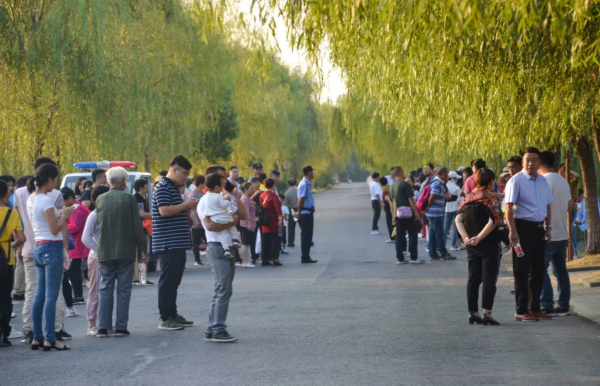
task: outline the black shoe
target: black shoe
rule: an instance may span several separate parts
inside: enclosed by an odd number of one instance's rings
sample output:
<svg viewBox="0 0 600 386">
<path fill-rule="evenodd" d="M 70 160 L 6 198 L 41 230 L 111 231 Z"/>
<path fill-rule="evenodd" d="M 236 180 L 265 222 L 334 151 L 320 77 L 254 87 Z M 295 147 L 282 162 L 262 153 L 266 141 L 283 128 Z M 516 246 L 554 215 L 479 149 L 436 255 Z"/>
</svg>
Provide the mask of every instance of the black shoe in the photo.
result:
<svg viewBox="0 0 600 386">
<path fill-rule="evenodd" d="M 212 331 L 205 331 L 205 334 L 204 341 L 212 341 L 213 333 Z"/>
<path fill-rule="evenodd" d="M 211 341 L 217 343 L 232 343 L 237 341 L 237 338 L 230 336 L 226 330 L 221 330 L 223 331 L 218 331 L 213 333 L 212 336 Z"/>
<path fill-rule="evenodd" d="M 106 329 L 99 329 L 96 335 L 96 337 L 101 338 L 107 338 L 108 336 L 108 330 Z"/>
<path fill-rule="evenodd" d="M 85 301 L 83 297 L 79 297 L 81 298 L 74 298 L 73 301 L 73 305 L 78 305 L 85 304 Z"/>
<path fill-rule="evenodd" d="M 154 285 L 154 283 L 148 280 L 147 281 L 144 285 Z"/>
<path fill-rule="evenodd" d="M 272 266 L 273 264 L 271 262 L 267 261 L 263 261 L 261 264 L 261 266 Z"/>
<path fill-rule="evenodd" d="M 14 294 L 12 298 L 13 301 L 24 301 L 25 299 L 25 298 L 24 294 L 18 295 L 19 294 Z"/>
<path fill-rule="evenodd" d="M 21 343 L 31 344 L 33 340 L 33 332 L 31 331 L 27 331 L 29 332 L 26 332 L 21 340 Z"/>
<path fill-rule="evenodd" d="M 468 318 L 469 324 L 482 324 L 483 322 L 482 318 L 478 316 L 473 313 L 470 313 Z"/>
<path fill-rule="evenodd" d="M 456 257 L 451 255 L 448 253 L 447 253 L 441 258 L 444 260 L 456 260 Z"/>
<path fill-rule="evenodd" d="M 61 331 L 56 332 L 56 340 L 61 341 L 71 340 L 72 338 L 73 337 L 69 334 L 63 329 L 59 330 Z"/>
<path fill-rule="evenodd" d="M 256 265 L 257 261 L 258 260 L 252 259 L 251 261 L 253 265 Z"/>
<path fill-rule="evenodd" d="M 571 313 L 570 309 L 571 308 L 565 307 L 556 306 L 553 311 L 553 315 L 556 316 L 566 316 L 571 315 Z"/>
<path fill-rule="evenodd" d="M 489 324 L 490 325 L 499 325 L 501 324 L 497 321 L 490 315 L 484 313 L 482 320 L 483 325 L 486 326 Z"/>
<path fill-rule="evenodd" d="M 292 248 L 296 246 L 293 244 L 288 244 L 287 247 L 289 247 L 287 248 L 292 247 Z"/>
<path fill-rule="evenodd" d="M 438 261 L 442 259 L 439 255 L 435 254 L 437 255 L 435 255 L 432 257 L 430 257 L 430 260 Z"/>
<path fill-rule="evenodd" d="M 0 333 L 0 347 L 8 347 L 12 346 L 12 343 L 9 341 L 7 336 L 2 333 Z"/>
<path fill-rule="evenodd" d="M 317 260 L 313 260 L 310 258 L 306 259 L 302 259 L 301 263 L 305 264 L 312 263 L 316 263 L 319 261 Z"/>
<path fill-rule="evenodd" d="M 178 314 L 175 318 L 175 321 L 178 323 L 187 327 L 191 327 L 195 324 L 193 323 L 195 322 L 186 320 L 183 316 L 179 315 Z"/>
<path fill-rule="evenodd" d="M 272 265 L 275 266 L 281 266 L 284 264 L 282 264 L 278 261 L 273 261 Z"/>
<path fill-rule="evenodd" d="M 285 251 L 286 250 L 281 250 L 280 253 L 280 255 L 289 255 L 289 252 Z"/>
<path fill-rule="evenodd" d="M 115 332 L 115 336 L 118 337 L 125 337 L 130 335 L 130 332 L 127 330 L 116 330 Z"/>
</svg>

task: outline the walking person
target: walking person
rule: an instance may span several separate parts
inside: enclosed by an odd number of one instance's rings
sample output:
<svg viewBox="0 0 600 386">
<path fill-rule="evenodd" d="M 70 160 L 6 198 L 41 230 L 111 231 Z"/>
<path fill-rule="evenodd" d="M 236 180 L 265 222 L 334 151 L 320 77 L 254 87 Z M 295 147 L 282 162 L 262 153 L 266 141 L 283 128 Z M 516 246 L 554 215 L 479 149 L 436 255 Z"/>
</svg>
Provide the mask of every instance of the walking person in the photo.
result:
<svg viewBox="0 0 600 386">
<path fill-rule="evenodd" d="M 225 250 L 221 244 L 217 233 L 224 231 L 236 224 L 238 220 L 247 220 L 246 208 L 237 195 L 231 195 L 232 199 L 236 201 L 238 212 L 233 215 L 233 221 L 228 224 L 218 224 L 206 215 L 208 208 L 208 195 L 205 195 L 198 205 L 198 210 L 201 221 L 205 230 L 208 243 L 207 255 L 210 261 L 215 279 L 214 293 L 211 301 L 208 319 L 208 327 L 205 333 L 205 341 L 211 341 L 217 343 L 229 343 L 238 341 L 227 332 L 226 325 L 229 303 L 233 290 L 232 285 L 235 273 L 235 259 L 225 257 Z M 222 175 L 215 173 L 207 174 L 206 185 L 210 192 L 216 193 L 217 188 L 224 188 L 226 180 Z"/>
<path fill-rule="evenodd" d="M 375 171 L 371 176 L 371 180 L 369 184 L 370 195 L 373 212 L 372 228 L 371 235 L 380 235 L 381 233 L 378 228 L 378 223 L 381 215 L 381 211 L 383 207 L 383 193 L 382 188 L 379 182 L 380 174 Z"/>
<path fill-rule="evenodd" d="M 540 297 L 544 279 L 545 255 L 546 244 L 551 242 L 552 225 L 551 206 L 553 200 L 552 193 L 544 176 L 537 173 L 540 165 L 540 153 L 537 148 L 531 147 L 526 150 L 523 160 L 523 170 L 515 175 L 508 181 L 505 192 L 506 210 L 506 217 L 509 228 L 509 240 L 513 249 L 513 271 L 515 282 L 515 292 L 516 308 L 515 321 L 532 322 L 551 319 L 551 317 L 541 312 L 540 303 Z M 524 254 L 519 257 L 515 247 L 519 243 Z"/>
<path fill-rule="evenodd" d="M 294 216 L 298 209 L 298 191 L 297 182 L 295 178 L 289 178 L 288 183 L 289 189 L 286 191 L 284 200 L 283 205 L 287 206 L 290 210 L 291 218 L 288 222 L 288 231 L 287 235 L 288 247 L 295 247 L 295 237 L 296 221 Z"/>
<path fill-rule="evenodd" d="M 256 242 L 256 235 L 255 231 L 257 226 L 256 221 L 256 204 L 252 199 L 253 194 L 254 196 L 255 189 L 253 184 L 246 182 L 241 185 L 242 191 L 241 201 L 246 210 L 247 216 L 247 220 L 240 220 L 242 244 L 241 253 L 242 261 L 241 266 L 245 268 L 253 268 L 256 266 L 248 260 L 249 251 Z"/>
<path fill-rule="evenodd" d="M 449 173 L 447 167 L 440 167 L 437 171 L 437 175 L 430 184 L 430 194 L 425 212 L 429 221 L 430 233 L 428 245 L 430 260 L 455 260 L 456 258 L 449 253 L 445 247 L 444 230 L 444 214 L 446 201 L 450 201 L 451 197 L 447 190 L 446 185 Z M 439 256 L 436 251 L 440 252 Z"/>
<path fill-rule="evenodd" d="M 36 169 L 34 178 L 27 183 L 30 191 L 37 189 L 29 198 L 27 202 L 27 211 L 29 215 L 36 245 L 35 246 L 34 257 L 37 274 L 37 289 L 32 308 L 33 332 L 33 339 L 31 345 L 32 350 L 44 349 L 44 351 L 59 350 L 66 350 L 70 348 L 57 340 L 54 324 L 56 309 L 56 302 L 59 294 L 63 273 L 65 251 L 67 247 L 63 234 L 63 228 L 66 232 L 68 218 L 75 211 L 75 207 L 66 207 L 59 213 L 52 198 L 47 194 L 54 190 L 59 180 L 59 172 L 56 165 L 48 163 L 40 166 Z M 42 327 L 42 313 L 46 324 L 44 331 Z"/>
<path fill-rule="evenodd" d="M 116 337 L 129 336 L 128 325 L 134 263 L 137 248 L 143 250 L 140 262 L 146 263 L 146 238 L 140 219 L 138 205 L 134 196 L 125 192 L 128 175 L 127 171 L 121 167 L 113 167 L 106 173 L 110 191 L 96 198 L 96 212 L 99 229 L 99 237 L 97 255 L 101 276 L 98 331 L 96 336 L 100 338 L 106 338 L 113 325 L 112 320 L 115 286 L 117 281 L 117 298 L 115 330 Z"/>
<path fill-rule="evenodd" d="M 7 347 L 13 345 L 8 339 L 12 331 L 10 324 L 13 307 L 11 295 L 15 274 L 14 270 L 16 262 L 14 250 L 25 242 L 25 238 L 20 217 L 18 212 L 7 205 L 10 195 L 7 182 L 0 180 L 0 255 L 0 259 L 5 263 L 0 269 L 0 347 Z"/>
<path fill-rule="evenodd" d="M 155 186 L 152 209 L 153 234 L 152 241 L 152 251 L 160 261 L 161 271 L 158 288 L 158 305 L 161 322 L 158 329 L 165 330 L 178 330 L 192 326 L 193 322 L 187 320 L 177 312 L 177 291 L 182 279 L 185 268 L 186 256 L 186 251 L 191 248 L 189 224 L 186 212 L 192 209 L 198 205 L 198 200 L 191 198 L 184 202 L 180 193 L 180 188 L 188 178 L 192 165 L 184 156 L 179 155 L 172 158 L 167 175 Z"/>
<path fill-rule="evenodd" d="M 498 325 L 499 324 L 492 315 L 493 304 L 496 292 L 496 286 L 499 269 L 501 249 L 499 233 L 497 229 L 502 223 L 501 218 L 501 209 L 500 204 L 493 191 L 495 177 L 493 171 L 487 168 L 482 168 L 475 173 L 474 178 L 477 185 L 465 198 L 456 217 L 455 224 L 467 248 L 469 277 L 467 283 L 467 299 L 470 324 Z M 483 317 L 479 312 L 479 288 L 482 283 L 482 307 L 484 311 Z"/>
<path fill-rule="evenodd" d="M 414 197 L 414 191 L 411 185 L 406 180 L 402 167 L 397 167 L 391 172 L 395 179 L 390 192 L 391 209 L 394 215 L 393 221 L 396 226 L 397 232 L 395 243 L 398 264 L 403 264 L 409 262 L 405 260 L 404 252 L 406 249 L 406 233 L 408 233 L 408 249 L 410 256 L 410 263 L 415 264 L 421 264 L 425 261 L 418 258 L 418 236 L 417 223 L 419 216 Z"/>
<path fill-rule="evenodd" d="M 540 155 L 541 165 L 538 171 L 546 179 L 554 201 L 551 205 L 551 242 L 546 245 L 545 254 L 544 280 L 541 295 L 541 310 L 547 315 L 553 316 L 560 315 L 568 315 L 570 311 L 571 284 L 566 265 L 567 250 L 569 241 L 568 232 L 568 220 L 567 213 L 577 207 L 572 198 L 572 194 L 569 184 L 564 177 L 555 171 L 554 154 L 549 151 L 542 151 Z M 548 274 L 548 268 L 551 263 L 552 271 L 558 282 L 558 299 L 555 306 L 554 301 L 552 283 Z"/>
<path fill-rule="evenodd" d="M 301 263 L 316 263 L 319 261 L 311 259 L 310 252 L 312 244 L 314 225 L 315 202 L 314 201 L 311 182 L 314 177 L 314 169 L 309 165 L 303 168 L 303 173 L 304 177 L 298 187 L 298 210 L 296 214 L 301 230 Z"/>
<path fill-rule="evenodd" d="M 456 226 L 453 224 L 458 211 L 459 205 L 458 197 L 460 196 L 460 188 L 457 183 L 462 177 L 452 170 L 448 177 L 449 179 L 446 185 L 448 192 L 451 196 L 450 200 L 446 202 L 444 218 L 444 242 L 446 246 L 447 244 L 448 237 L 451 227 L 454 228 L 451 240 L 451 251 L 459 251 L 458 243 L 458 232 Z"/>
</svg>

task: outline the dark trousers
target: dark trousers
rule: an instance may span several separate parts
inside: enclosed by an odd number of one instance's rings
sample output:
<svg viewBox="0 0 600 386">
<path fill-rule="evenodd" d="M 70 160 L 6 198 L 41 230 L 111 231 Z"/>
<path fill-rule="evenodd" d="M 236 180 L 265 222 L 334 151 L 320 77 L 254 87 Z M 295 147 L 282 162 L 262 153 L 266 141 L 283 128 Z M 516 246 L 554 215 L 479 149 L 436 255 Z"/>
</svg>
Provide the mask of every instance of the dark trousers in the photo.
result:
<svg viewBox="0 0 600 386">
<path fill-rule="evenodd" d="M 406 236 L 407 231 L 409 236 L 408 245 L 411 260 L 416 260 L 418 257 L 418 233 L 414 219 L 415 218 L 396 219 L 397 236 L 395 241 L 396 253 L 398 261 L 404 261 L 404 257 L 403 253 L 406 249 Z"/>
<path fill-rule="evenodd" d="M 270 261 L 279 260 L 279 255 L 281 248 L 281 239 L 276 232 L 265 233 L 263 232 L 261 236 L 261 250 L 263 262 Z"/>
<path fill-rule="evenodd" d="M 545 262 L 545 251 L 544 230 L 542 223 L 538 223 L 524 220 L 515 219 L 516 228 L 524 254 L 522 257 L 517 257 L 513 247 L 513 270 L 515 281 L 515 288 L 516 310 L 517 314 L 524 314 L 530 312 L 540 312 L 540 297 L 543 285 Z"/>
<path fill-rule="evenodd" d="M 290 246 L 294 246 L 295 244 L 295 234 L 296 222 L 292 216 L 290 216 L 290 218 L 288 222 L 287 233 L 288 239 L 288 245 Z"/>
<path fill-rule="evenodd" d="M 9 265 L 7 269 L 7 276 L 4 278 L 0 278 L 0 333 L 7 337 L 10 335 L 12 329 L 10 325 L 11 319 L 11 314 L 13 310 L 12 300 L 11 293 L 14 281 L 14 266 Z"/>
<path fill-rule="evenodd" d="M 386 223 L 390 239 L 394 239 L 392 236 L 393 229 L 392 220 L 392 216 L 391 207 L 390 203 L 386 201 L 385 203 L 384 201 L 384 209 L 386 217 Z"/>
<path fill-rule="evenodd" d="M 71 285 L 74 298 L 83 298 L 83 289 L 82 280 L 81 263 L 83 259 L 72 259 L 69 270 L 66 273 Z"/>
<path fill-rule="evenodd" d="M 197 262 L 201 261 L 200 254 L 200 250 L 206 250 L 206 246 L 200 249 L 200 245 L 202 244 L 206 245 L 205 236 L 205 232 L 203 228 L 192 228 L 191 231 L 193 248 L 192 248 L 194 255 L 196 263 Z"/>
<path fill-rule="evenodd" d="M 299 223 L 301 230 L 301 256 L 303 260 L 310 259 L 310 251 L 312 244 L 314 225 L 314 214 L 310 213 L 311 214 L 301 214 L 299 219 Z"/>
<path fill-rule="evenodd" d="M 158 304 L 161 320 L 165 321 L 170 317 L 176 318 L 177 314 L 177 291 L 182 279 L 185 267 L 186 257 L 186 251 L 182 249 L 175 249 L 156 254 L 160 260 L 161 274 L 158 286 Z"/>
<path fill-rule="evenodd" d="M 379 201 L 377 200 L 372 200 L 373 216 L 372 229 L 373 231 L 378 230 L 378 224 L 381 214 L 381 206 Z"/>
<path fill-rule="evenodd" d="M 62 288 L 63 296 L 65 300 L 65 304 L 67 308 L 69 308 L 73 307 L 73 297 L 71 284 L 70 284 L 68 275 L 68 271 L 63 273 Z"/>
<path fill-rule="evenodd" d="M 499 271 L 500 257 L 500 246 L 499 244 L 497 250 L 493 250 L 484 256 L 468 256 L 468 268 L 467 297 L 469 312 L 478 312 L 479 308 L 478 305 L 479 287 L 483 282 L 482 293 L 482 308 L 488 310 L 492 310 L 494 299 L 496 292 L 496 285 Z"/>
</svg>

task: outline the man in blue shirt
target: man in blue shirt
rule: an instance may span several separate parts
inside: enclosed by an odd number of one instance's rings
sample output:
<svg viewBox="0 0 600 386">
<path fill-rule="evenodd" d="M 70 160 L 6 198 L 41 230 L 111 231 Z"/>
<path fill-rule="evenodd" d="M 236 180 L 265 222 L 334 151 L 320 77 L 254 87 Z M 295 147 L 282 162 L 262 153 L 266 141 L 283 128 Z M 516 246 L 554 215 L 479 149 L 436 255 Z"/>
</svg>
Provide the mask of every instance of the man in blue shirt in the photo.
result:
<svg viewBox="0 0 600 386">
<path fill-rule="evenodd" d="M 295 216 L 299 219 L 299 224 L 301 228 L 301 250 L 302 254 L 301 261 L 303 263 L 316 263 L 318 260 L 313 260 L 310 256 L 310 250 L 312 243 L 314 224 L 314 214 L 315 208 L 311 182 L 314 177 L 314 169 L 310 166 L 305 166 L 303 169 L 303 173 L 304 177 L 298 187 L 298 209 Z"/>
<path fill-rule="evenodd" d="M 451 199 L 446 186 L 448 180 L 449 170 L 445 167 L 440 167 L 437 172 L 437 176 L 433 180 L 430 185 L 430 193 L 426 214 L 429 221 L 430 233 L 428 246 L 430 259 L 435 260 L 443 259 L 446 260 L 453 260 L 457 257 L 450 255 L 445 246 L 444 221 L 445 203 Z M 440 255 L 437 254 L 436 250 L 440 252 Z"/>
<path fill-rule="evenodd" d="M 551 319 L 551 317 L 542 313 L 540 305 L 540 297 L 543 285 L 545 261 L 545 245 L 551 242 L 551 207 L 553 196 L 545 177 L 537 173 L 541 159 L 539 150 L 532 147 L 527 149 L 523 159 L 523 170 L 509 180 L 505 188 L 506 217 L 509 228 L 509 239 L 513 252 L 513 272 L 515 280 L 515 287 L 516 309 L 515 320 L 526 322 Z M 518 242 L 525 254 L 519 257 L 513 248 Z M 546 229 L 543 228 L 546 221 Z"/>
</svg>

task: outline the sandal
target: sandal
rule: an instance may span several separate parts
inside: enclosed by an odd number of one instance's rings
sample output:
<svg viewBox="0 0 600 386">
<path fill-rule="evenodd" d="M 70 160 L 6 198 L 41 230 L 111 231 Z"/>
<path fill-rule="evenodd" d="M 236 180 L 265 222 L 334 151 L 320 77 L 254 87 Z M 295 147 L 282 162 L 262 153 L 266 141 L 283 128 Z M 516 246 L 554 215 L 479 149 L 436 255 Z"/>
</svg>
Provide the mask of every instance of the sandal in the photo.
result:
<svg viewBox="0 0 600 386">
<path fill-rule="evenodd" d="M 44 344 L 43 349 L 45 351 L 50 351 L 53 349 L 59 351 L 71 350 L 70 349 L 69 347 L 65 345 L 61 348 L 56 347 L 56 341 L 47 341 L 45 342 L 50 343 L 51 346 L 45 346 Z"/>
<path fill-rule="evenodd" d="M 44 341 L 43 339 L 36 343 L 32 342 L 31 346 L 31 350 L 36 350 L 43 349 L 44 345 Z"/>
</svg>

